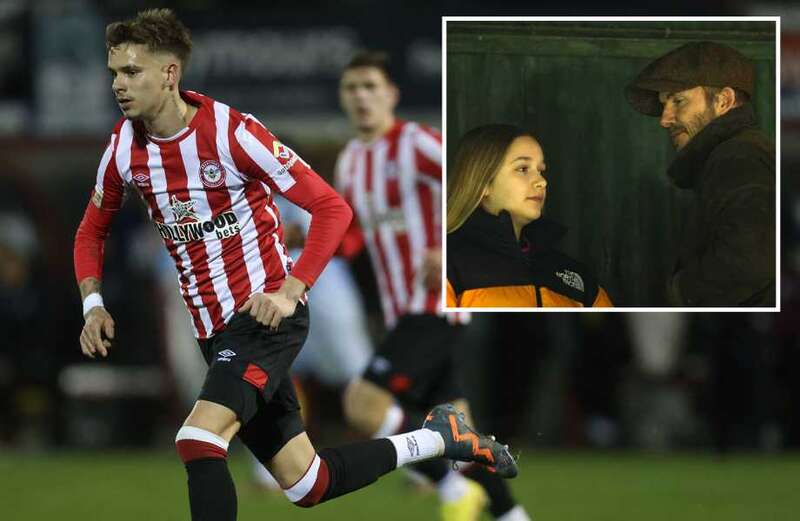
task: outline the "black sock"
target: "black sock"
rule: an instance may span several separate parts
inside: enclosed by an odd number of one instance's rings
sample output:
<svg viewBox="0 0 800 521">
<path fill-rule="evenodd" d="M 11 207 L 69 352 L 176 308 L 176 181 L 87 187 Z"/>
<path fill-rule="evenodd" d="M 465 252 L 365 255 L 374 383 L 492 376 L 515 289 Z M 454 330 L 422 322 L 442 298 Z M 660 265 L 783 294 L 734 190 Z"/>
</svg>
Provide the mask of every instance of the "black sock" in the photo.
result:
<svg viewBox="0 0 800 521">
<path fill-rule="evenodd" d="M 392 442 L 386 439 L 377 439 L 337 447 L 323 449 L 317 453 L 326 463 L 329 475 L 329 486 L 319 502 L 326 501 L 359 489 L 374 482 L 381 476 L 395 469 L 397 462 L 396 450 Z"/>
<path fill-rule="evenodd" d="M 185 464 L 188 476 L 189 497 L 192 521 L 235 521 L 237 514 L 237 497 L 233 481 L 227 466 L 226 460 L 222 458 L 210 458 L 190 461 Z"/>
<path fill-rule="evenodd" d="M 484 467 L 478 464 L 473 464 L 462 473 L 468 478 L 478 482 L 485 490 L 490 500 L 489 510 L 494 518 L 497 518 L 511 510 L 516 504 L 512 497 L 507 483 L 501 478 L 485 469 Z"/>
</svg>

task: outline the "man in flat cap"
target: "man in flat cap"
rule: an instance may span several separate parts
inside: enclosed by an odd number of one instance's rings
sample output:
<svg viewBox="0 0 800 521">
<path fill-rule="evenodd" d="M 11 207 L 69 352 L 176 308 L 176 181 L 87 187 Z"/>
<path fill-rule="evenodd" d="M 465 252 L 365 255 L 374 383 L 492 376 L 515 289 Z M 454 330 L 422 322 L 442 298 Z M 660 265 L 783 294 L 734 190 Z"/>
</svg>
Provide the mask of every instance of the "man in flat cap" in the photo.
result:
<svg viewBox="0 0 800 521">
<path fill-rule="evenodd" d="M 652 62 L 626 87 L 626 99 L 638 111 L 646 115 L 660 117 L 660 123 L 668 132 L 678 153 L 666 172 L 677 187 L 693 191 L 695 195 L 694 213 L 688 222 L 667 291 L 669 303 L 676 306 L 770 306 L 775 306 L 775 150 L 773 141 L 756 127 L 756 119 L 750 99 L 753 95 L 754 67 L 748 59 L 732 48 L 711 42 L 687 43 Z"/>
</svg>

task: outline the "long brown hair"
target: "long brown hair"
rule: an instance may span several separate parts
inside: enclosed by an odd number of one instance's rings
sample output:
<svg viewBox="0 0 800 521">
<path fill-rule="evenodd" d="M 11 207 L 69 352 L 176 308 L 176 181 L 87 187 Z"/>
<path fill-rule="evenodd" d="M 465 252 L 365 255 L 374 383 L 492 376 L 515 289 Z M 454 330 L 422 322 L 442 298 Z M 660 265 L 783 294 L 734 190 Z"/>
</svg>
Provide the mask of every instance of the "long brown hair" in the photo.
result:
<svg viewBox="0 0 800 521">
<path fill-rule="evenodd" d="M 448 168 L 447 179 L 447 232 L 450 233 L 456 230 L 463 224 L 479 205 L 485 190 L 497 174 L 508 149 L 515 139 L 522 136 L 534 137 L 531 133 L 513 125 L 501 124 L 489 124 L 473 128 L 461 138 L 456 150 L 452 167 Z"/>
</svg>

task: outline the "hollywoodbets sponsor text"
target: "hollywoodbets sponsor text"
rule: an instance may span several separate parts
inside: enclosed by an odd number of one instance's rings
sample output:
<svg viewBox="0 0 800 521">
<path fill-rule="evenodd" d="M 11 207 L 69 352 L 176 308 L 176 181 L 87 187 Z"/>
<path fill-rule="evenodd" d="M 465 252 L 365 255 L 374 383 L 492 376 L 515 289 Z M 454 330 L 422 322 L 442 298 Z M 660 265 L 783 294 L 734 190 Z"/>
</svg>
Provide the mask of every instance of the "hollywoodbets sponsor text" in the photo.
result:
<svg viewBox="0 0 800 521">
<path fill-rule="evenodd" d="M 224 239 L 232 237 L 240 232 L 240 225 L 235 213 L 231 211 L 227 211 L 215 217 L 211 220 L 201 222 L 197 221 L 179 224 L 168 224 L 155 222 L 157 228 L 163 239 L 172 241 L 181 244 L 204 239 L 207 234 L 214 233 L 218 239 Z"/>
</svg>

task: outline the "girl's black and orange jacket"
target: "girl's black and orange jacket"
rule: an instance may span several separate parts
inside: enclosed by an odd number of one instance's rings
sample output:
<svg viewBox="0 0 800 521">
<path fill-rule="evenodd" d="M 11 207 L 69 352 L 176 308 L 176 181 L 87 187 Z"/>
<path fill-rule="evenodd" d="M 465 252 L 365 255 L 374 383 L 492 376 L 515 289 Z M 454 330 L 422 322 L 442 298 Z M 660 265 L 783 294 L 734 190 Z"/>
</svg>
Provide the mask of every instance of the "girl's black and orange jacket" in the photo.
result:
<svg viewBox="0 0 800 521">
<path fill-rule="evenodd" d="M 479 207 L 459 229 L 447 235 L 447 307 L 612 307 L 610 299 L 595 277 L 586 266 L 558 251 L 553 246 L 566 234 L 566 228 L 543 217 L 523 227 L 519 243 L 514 234 L 510 215 L 505 211 L 494 217 Z"/>
</svg>

